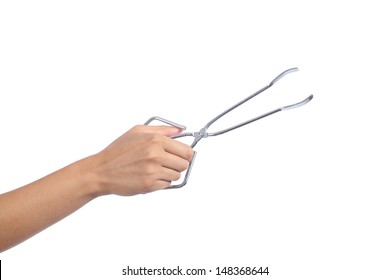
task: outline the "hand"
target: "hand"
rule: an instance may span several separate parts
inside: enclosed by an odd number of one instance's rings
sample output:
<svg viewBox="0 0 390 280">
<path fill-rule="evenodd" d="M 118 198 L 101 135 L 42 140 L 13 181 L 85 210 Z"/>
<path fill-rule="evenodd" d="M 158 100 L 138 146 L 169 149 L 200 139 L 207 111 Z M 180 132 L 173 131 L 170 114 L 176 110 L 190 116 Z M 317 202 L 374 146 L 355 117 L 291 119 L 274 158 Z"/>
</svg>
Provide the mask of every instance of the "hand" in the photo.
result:
<svg viewBox="0 0 390 280">
<path fill-rule="evenodd" d="M 168 137 L 181 133 L 180 129 L 169 126 L 136 126 L 117 139 L 105 149 L 96 155 L 94 160 L 98 163 L 95 172 L 101 194 L 132 195 L 149 192 L 168 187 L 174 181 L 180 179 L 181 172 L 187 169 L 193 154 L 192 148 L 178 141 L 174 140 Z"/>
</svg>

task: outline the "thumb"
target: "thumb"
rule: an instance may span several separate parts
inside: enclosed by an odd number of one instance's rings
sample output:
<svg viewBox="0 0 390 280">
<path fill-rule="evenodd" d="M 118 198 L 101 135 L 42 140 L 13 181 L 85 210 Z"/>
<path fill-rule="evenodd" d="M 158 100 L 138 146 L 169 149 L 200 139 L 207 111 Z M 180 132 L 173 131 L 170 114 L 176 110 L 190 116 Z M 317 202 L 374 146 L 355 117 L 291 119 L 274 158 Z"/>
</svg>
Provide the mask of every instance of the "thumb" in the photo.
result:
<svg viewBox="0 0 390 280">
<path fill-rule="evenodd" d="M 165 136 L 170 137 L 178 134 L 182 132 L 182 129 L 172 126 L 166 126 L 163 125 L 159 126 L 145 126 L 145 133 L 154 133 L 161 134 Z"/>
</svg>

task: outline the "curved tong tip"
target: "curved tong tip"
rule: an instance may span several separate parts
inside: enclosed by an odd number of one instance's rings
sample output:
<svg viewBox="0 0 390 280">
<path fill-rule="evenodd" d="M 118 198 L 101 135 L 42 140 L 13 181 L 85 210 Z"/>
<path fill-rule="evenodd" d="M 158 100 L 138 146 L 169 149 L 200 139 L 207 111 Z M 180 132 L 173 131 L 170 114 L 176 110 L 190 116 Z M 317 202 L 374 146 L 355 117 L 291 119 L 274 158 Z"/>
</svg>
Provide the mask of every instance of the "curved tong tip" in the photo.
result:
<svg viewBox="0 0 390 280">
<path fill-rule="evenodd" d="M 291 68 L 287 70 L 286 70 L 280 74 L 273 80 L 272 79 L 271 83 L 268 85 L 271 86 L 278 81 L 283 77 L 288 74 L 291 73 L 298 71 L 300 70 L 296 67 L 292 68 Z"/>
<path fill-rule="evenodd" d="M 314 96 L 312 95 L 309 96 L 305 99 L 304 100 L 294 104 L 282 107 L 281 108 L 282 111 L 285 110 L 293 109 L 304 105 L 311 101 L 312 100 Z"/>
</svg>

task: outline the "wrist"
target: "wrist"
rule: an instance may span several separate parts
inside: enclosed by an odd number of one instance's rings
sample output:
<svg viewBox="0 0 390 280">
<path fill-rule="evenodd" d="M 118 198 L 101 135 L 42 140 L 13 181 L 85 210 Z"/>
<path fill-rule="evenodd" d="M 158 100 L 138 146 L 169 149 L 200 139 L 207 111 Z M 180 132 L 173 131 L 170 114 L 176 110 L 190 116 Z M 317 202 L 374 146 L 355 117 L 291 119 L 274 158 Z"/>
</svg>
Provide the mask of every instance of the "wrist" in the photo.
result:
<svg viewBox="0 0 390 280">
<path fill-rule="evenodd" d="M 76 167 L 79 178 L 79 182 L 81 182 L 82 188 L 85 189 L 87 195 L 92 199 L 96 198 L 103 195 L 107 194 L 104 189 L 102 182 L 99 178 L 98 169 L 99 164 L 99 160 L 97 155 L 93 155 L 88 157 L 74 163 Z"/>
</svg>

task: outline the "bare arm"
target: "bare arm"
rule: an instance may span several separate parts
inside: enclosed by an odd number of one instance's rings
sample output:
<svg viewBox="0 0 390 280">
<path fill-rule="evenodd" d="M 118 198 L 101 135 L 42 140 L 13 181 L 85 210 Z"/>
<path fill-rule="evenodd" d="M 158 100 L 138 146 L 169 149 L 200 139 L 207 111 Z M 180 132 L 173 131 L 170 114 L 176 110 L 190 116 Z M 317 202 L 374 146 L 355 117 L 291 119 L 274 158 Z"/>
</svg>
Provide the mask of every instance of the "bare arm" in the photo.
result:
<svg viewBox="0 0 390 280">
<path fill-rule="evenodd" d="M 136 126 L 117 139 L 105 149 L 99 153 L 76 162 L 45 177 L 13 191 L 0 195 L 0 252 L 14 246 L 69 215 L 96 197 L 109 194 L 126 195 L 134 195 L 154 191 L 169 186 L 171 181 L 179 179 L 180 173 L 186 169 L 192 156 L 192 149 L 184 144 L 166 137 L 179 133 L 178 129 L 172 127 L 158 126 L 152 127 Z"/>
</svg>

